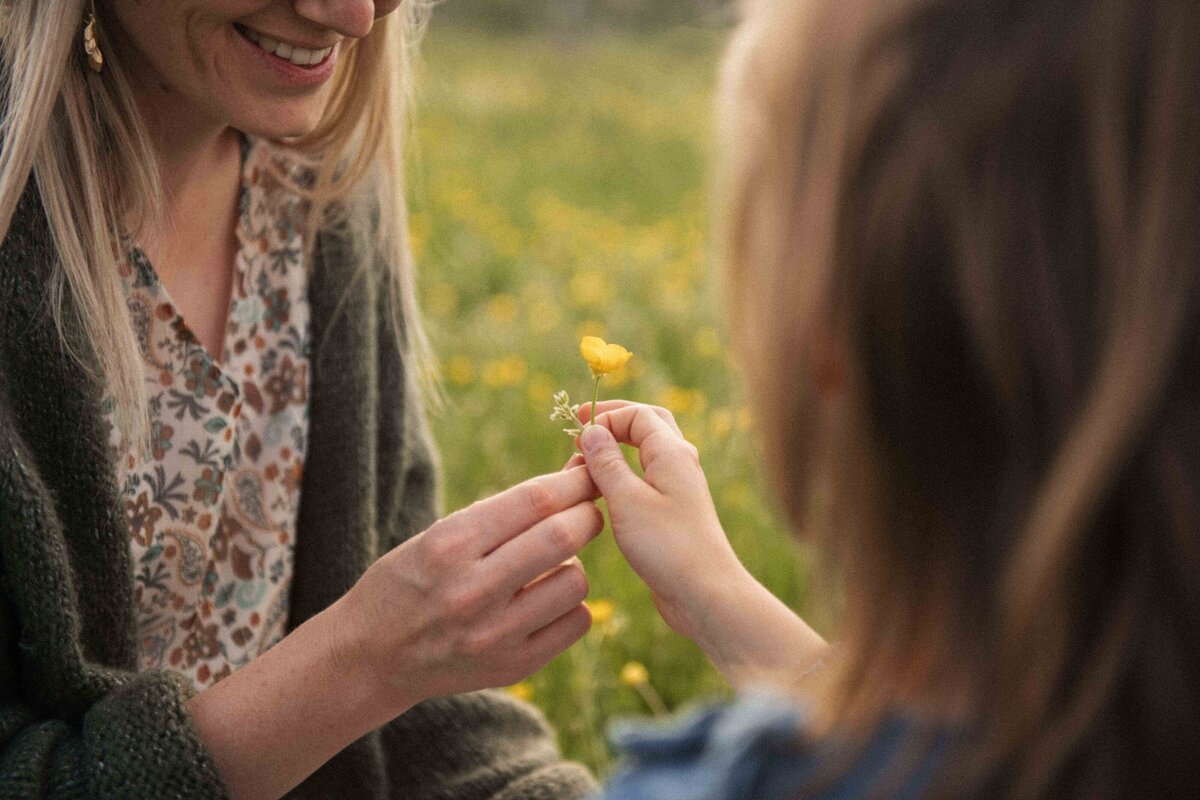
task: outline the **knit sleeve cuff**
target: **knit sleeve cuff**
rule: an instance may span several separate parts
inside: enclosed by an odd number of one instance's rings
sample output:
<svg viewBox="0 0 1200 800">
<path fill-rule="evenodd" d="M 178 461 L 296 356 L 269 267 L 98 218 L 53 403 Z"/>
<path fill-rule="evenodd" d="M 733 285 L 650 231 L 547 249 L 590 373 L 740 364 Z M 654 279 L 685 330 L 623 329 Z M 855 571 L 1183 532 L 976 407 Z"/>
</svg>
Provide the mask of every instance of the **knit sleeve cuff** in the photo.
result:
<svg viewBox="0 0 1200 800">
<path fill-rule="evenodd" d="M 542 715 L 533 707 L 496 690 L 429 700 L 418 705 L 380 730 L 393 796 L 422 800 L 578 800 L 595 792 L 596 784 L 583 766 L 562 760 L 552 734 Z"/>
<path fill-rule="evenodd" d="M 201 742 L 186 707 L 193 690 L 183 677 L 167 671 L 154 670 L 140 673 L 96 703 L 85 716 L 83 726 L 84 745 L 89 751 L 87 762 L 93 767 L 89 796 L 97 798 L 163 797 L 224 800 L 228 794 L 209 755 Z"/>
</svg>

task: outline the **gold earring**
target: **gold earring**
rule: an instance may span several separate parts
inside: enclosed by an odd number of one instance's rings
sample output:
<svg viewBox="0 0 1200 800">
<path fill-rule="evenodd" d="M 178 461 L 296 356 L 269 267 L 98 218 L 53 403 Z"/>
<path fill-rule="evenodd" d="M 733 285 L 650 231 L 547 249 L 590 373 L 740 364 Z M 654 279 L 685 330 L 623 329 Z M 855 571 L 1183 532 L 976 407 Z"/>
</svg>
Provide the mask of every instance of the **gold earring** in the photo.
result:
<svg viewBox="0 0 1200 800">
<path fill-rule="evenodd" d="M 94 11 L 88 15 L 84 30 L 84 47 L 90 69 L 96 73 L 103 71 L 104 59 L 97 42 L 95 33 L 96 25 L 96 19 Z"/>
</svg>

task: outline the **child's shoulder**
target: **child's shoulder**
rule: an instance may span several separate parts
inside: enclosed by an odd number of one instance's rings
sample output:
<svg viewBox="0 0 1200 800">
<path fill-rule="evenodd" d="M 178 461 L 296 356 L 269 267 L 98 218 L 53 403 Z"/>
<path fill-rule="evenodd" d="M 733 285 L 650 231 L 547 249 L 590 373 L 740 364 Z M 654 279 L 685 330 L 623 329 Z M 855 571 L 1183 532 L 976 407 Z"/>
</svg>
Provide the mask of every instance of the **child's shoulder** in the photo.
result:
<svg viewBox="0 0 1200 800">
<path fill-rule="evenodd" d="M 866 743 L 853 747 L 827 742 L 815 742 L 804 734 L 807 712 L 796 700 L 770 692 L 756 691 L 741 696 L 729 704 L 699 709 L 662 724 L 626 724 L 614 729 L 613 741 L 624 756 L 623 764 L 597 800 L 797 800 L 801 798 L 844 800 L 868 796 L 898 798 L 917 797 L 935 773 L 949 740 L 949 732 L 932 734 L 914 721 L 891 716 Z"/>
</svg>

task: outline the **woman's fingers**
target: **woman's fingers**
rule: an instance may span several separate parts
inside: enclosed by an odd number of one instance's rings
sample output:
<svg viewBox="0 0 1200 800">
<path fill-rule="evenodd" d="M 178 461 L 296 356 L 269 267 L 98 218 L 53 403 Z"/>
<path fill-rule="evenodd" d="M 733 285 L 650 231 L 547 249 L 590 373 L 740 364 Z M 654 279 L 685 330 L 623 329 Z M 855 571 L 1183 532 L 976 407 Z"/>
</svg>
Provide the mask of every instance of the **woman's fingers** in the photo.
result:
<svg viewBox="0 0 1200 800">
<path fill-rule="evenodd" d="M 555 656 L 576 642 L 591 628 L 591 615 L 586 607 L 581 603 L 573 609 L 548 625 L 530 635 L 527 641 L 531 658 L 535 663 L 535 669 L 543 665 Z"/>
<path fill-rule="evenodd" d="M 603 527 L 603 516 L 593 501 L 587 500 L 568 509 L 553 515 L 539 522 L 520 535 L 512 538 L 485 558 L 484 567 L 507 591 L 516 592 L 577 554 L 584 546 L 599 534 Z"/>
<path fill-rule="evenodd" d="M 514 537 L 555 514 L 597 497 L 597 490 L 587 470 L 581 466 L 531 479 L 495 496 L 478 502 L 455 515 L 474 541 L 473 548 L 478 555 L 486 555 Z M 572 552 L 559 557 L 558 562 L 564 561 Z"/>
<path fill-rule="evenodd" d="M 550 624 L 582 603 L 587 597 L 589 586 L 585 572 L 577 561 L 562 566 L 519 591 L 512 600 L 509 611 L 510 622 L 514 630 L 529 632 L 536 631 Z"/>
</svg>

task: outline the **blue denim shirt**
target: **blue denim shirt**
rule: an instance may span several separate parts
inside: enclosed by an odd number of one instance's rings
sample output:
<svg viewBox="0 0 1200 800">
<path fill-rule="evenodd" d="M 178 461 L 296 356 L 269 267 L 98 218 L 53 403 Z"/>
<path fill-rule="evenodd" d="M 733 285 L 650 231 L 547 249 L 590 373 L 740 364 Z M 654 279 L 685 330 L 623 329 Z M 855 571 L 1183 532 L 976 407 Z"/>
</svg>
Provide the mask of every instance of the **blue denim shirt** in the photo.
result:
<svg viewBox="0 0 1200 800">
<path fill-rule="evenodd" d="M 947 733 L 919 737 L 915 723 L 891 717 L 868 743 L 856 750 L 847 762 L 833 761 L 847 754 L 831 744 L 806 744 L 801 734 L 805 712 L 792 700 L 762 692 L 746 694 L 730 705 L 703 709 L 664 725 L 642 723 L 621 725 L 612 732 L 615 745 L 626 755 L 622 768 L 595 800 L 808 800 L 851 800 L 869 795 L 905 800 L 918 797 L 934 775 L 949 739 Z M 836 770 L 826 768 L 837 762 Z"/>
</svg>

